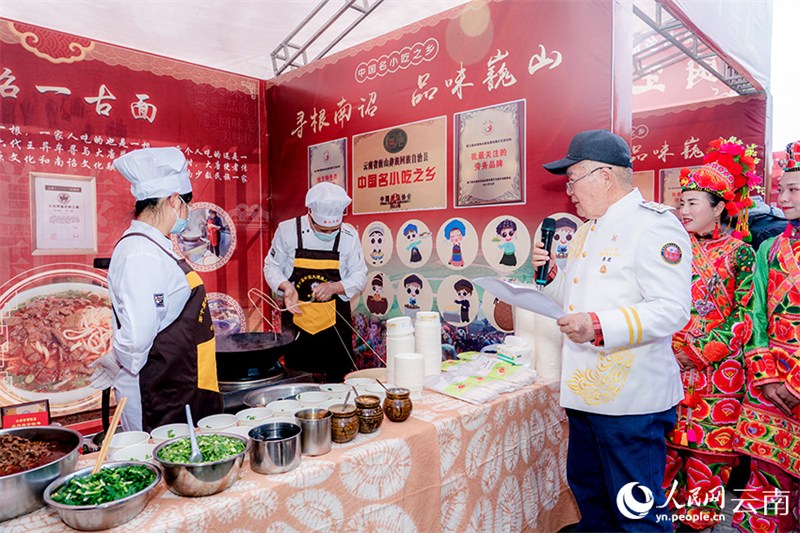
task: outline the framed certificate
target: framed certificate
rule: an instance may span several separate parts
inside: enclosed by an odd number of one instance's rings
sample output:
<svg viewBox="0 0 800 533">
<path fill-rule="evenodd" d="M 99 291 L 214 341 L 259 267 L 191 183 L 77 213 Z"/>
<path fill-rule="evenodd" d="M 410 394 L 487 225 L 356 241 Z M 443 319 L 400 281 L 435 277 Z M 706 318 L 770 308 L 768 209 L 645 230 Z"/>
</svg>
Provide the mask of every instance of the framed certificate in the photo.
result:
<svg viewBox="0 0 800 533">
<path fill-rule="evenodd" d="M 97 254 L 96 178 L 92 177 L 61 175 L 31 172 L 31 209 L 33 232 L 33 255 L 92 254 Z"/>
</svg>

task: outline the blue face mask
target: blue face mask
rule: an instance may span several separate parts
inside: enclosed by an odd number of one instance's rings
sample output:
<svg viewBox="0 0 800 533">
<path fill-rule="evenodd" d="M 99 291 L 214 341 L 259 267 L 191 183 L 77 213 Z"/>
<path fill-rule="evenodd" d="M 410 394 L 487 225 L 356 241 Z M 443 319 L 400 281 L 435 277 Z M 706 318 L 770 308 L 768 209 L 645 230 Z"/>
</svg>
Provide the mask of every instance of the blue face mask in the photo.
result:
<svg viewBox="0 0 800 533">
<path fill-rule="evenodd" d="M 174 212 L 176 216 L 176 220 L 172 227 L 169 231 L 170 234 L 179 234 L 183 232 L 186 228 L 188 224 L 188 218 L 186 219 L 181 218 L 178 212 L 173 208 L 173 212 Z M 185 203 L 181 197 L 181 201 L 185 204 Z"/>
<path fill-rule="evenodd" d="M 314 231 L 315 236 L 320 240 L 325 242 L 329 242 L 334 241 L 340 230 L 336 230 L 335 232 L 329 233 L 325 233 Z"/>
</svg>

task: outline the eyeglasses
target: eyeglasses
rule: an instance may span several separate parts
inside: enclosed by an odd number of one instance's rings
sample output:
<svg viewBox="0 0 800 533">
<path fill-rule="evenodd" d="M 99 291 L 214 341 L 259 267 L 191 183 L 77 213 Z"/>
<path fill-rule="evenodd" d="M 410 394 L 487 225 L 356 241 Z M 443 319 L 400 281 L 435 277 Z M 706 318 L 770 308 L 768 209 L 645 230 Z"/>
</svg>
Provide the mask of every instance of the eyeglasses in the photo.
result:
<svg viewBox="0 0 800 533">
<path fill-rule="evenodd" d="M 566 189 L 568 194 L 572 194 L 573 190 L 574 184 L 583 179 L 590 176 L 595 172 L 602 169 L 610 169 L 613 167 L 607 166 L 601 166 L 596 168 L 595 168 L 589 172 L 580 177 L 575 179 L 571 179 L 566 181 Z"/>
</svg>

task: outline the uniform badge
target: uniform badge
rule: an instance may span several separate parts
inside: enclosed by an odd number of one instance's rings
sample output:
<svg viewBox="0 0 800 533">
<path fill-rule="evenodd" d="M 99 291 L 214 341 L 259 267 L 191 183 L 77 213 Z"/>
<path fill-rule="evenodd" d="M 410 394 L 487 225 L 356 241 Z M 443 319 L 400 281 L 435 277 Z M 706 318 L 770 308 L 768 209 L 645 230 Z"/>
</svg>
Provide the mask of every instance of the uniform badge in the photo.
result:
<svg viewBox="0 0 800 533">
<path fill-rule="evenodd" d="M 662 214 L 669 211 L 673 210 L 674 208 L 670 206 L 652 201 L 641 201 L 640 206 L 652 211 Z"/>
<path fill-rule="evenodd" d="M 671 265 L 676 265 L 680 263 L 682 259 L 682 251 L 680 247 L 675 243 L 670 242 L 662 246 L 661 251 L 661 255 L 665 262 Z"/>
<path fill-rule="evenodd" d="M 165 307 L 164 300 L 164 294 L 162 293 L 158 293 L 153 295 L 154 302 L 156 307 L 159 308 L 163 308 Z"/>
</svg>

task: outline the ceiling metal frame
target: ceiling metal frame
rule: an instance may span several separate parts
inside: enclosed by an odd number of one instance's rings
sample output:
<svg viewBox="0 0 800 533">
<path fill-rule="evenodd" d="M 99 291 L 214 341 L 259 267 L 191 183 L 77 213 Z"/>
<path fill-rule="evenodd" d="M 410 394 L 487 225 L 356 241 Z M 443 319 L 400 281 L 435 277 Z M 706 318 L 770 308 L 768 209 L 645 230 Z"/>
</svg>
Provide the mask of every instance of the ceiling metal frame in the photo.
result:
<svg viewBox="0 0 800 533">
<path fill-rule="evenodd" d="M 323 57 L 353 29 L 367 17 L 383 0 L 344 0 L 340 8 L 326 19 L 320 14 L 323 8 L 333 0 L 322 0 L 312 11 L 270 54 L 276 78 L 286 70 L 299 68 L 310 63 L 307 54 L 309 48 L 329 30 L 338 19 L 351 10 L 356 12 L 356 17 L 346 28 L 337 34 L 326 38 L 327 43 L 319 54 L 310 61 L 314 61 Z M 317 29 L 302 43 L 293 43 L 292 40 L 304 29 L 313 22 Z"/>
<path fill-rule="evenodd" d="M 650 44 L 640 46 L 633 54 L 633 80 L 637 81 L 647 76 L 681 61 L 688 57 L 740 95 L 754 94 L 759 91 L 721 57 L 704 43 L 681 22 L 675 18 L 656 0 L 654 4 L 655 12 L 653 18 L 637 6 L 633 6 L 634 14 L 652 29 L 640 36 L 634 44 L 635 47 L 641 43 L 652 40 Z M 672 47 L 679 51 L 671 53 L 666 52 Z"/>
</svg>

